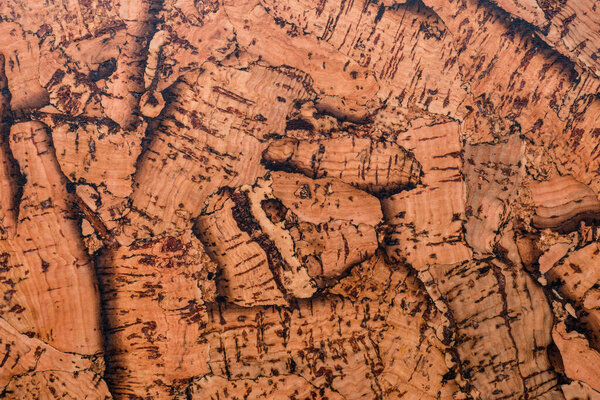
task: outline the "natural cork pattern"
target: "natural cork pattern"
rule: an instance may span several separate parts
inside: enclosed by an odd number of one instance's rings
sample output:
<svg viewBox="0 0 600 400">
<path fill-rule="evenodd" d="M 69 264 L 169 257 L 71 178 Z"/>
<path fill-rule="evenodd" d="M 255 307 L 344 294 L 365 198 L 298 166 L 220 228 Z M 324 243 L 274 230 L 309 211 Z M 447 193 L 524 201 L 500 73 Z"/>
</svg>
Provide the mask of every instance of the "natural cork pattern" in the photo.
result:
<svg viewBox="0 0 600 400">
<path fill-rule="evenodd" d="M 600 6 L 591 0 L 72 0 L 0 1 L 0 399 L 197 400 L 335 400 L 600 399 Z"/>
</svg>

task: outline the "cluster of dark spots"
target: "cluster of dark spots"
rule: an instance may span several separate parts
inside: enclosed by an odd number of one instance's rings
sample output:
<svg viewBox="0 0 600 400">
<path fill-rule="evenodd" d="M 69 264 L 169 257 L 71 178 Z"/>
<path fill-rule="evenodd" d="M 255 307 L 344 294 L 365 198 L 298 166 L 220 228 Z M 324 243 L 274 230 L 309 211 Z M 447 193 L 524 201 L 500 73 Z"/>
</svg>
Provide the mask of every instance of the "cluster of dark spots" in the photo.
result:
<svg viewBox="0 0 600 400">
<path fill-rule="evenodd" d="M 157 328 L 157 323 L 154 321 L 150 321 L 142 323 L 144 325 L 141 329 L 142 334 L 143 334 L 148 342 L 153 343 L 154 341 L 153 335 Z"/>
<path fill-rule="evenodd" d="M 294 193 L 295 196 L 301 199 L 311 199 L 312 197 L 312 192 L 309 185 L 307 184 L 302 184 Z"/>
<path fill-rule="evenodd" d="M 9 312 L 17 314 L 23 313 L 25 310 L 25 308 L 18 304 L 15 304 L 9 311 Z"/>
<path fill-rule="evenodd" d="M 284 28 L 286 24 L 286 21 L 279 17 L 275 17 L 273 18 L 275 22 L 275 23 L 281 27 L 282 28 Z"/>
<path fill-rule="evenodd" d="M 205 309 L 204 305 L 199 303 L 195 300 L 189 300 L 187 305 L 180 309 L 180 314 L 183 320 L 185 320 L 188 324 L 197 323 L 201 322 L 205 313 Z"/>
<path fill-rule="evenodd" d="M 146 104 L 148 104 L 155 107 L 156 106 L 160 103 L 152 91 L 149 91 L 148 94 L 146 101 Z"/>
<path fill-rule="evenodd" d="M 61 86 L 56 93 L 58 101 L 69 115 L 75 113 L 81 104 L 79 100 L 83 94 L 75 92 L 71 92 L 71 88 L 68 86 Z"/>
<path fill-rule="evenodd" d="M 3 297 L 7 302 L 11 301 L 12 297 L 16 291 L 17 290 L 11 289 L 7 290 L 6 290 Z"/>
<path fill-rule="evenodd" d="M 274 223 L 278 223 L 284 220 L 287 213 L 287 208 L 279 200 L 275 199 L 269 199 L 261 201 L 261 206 L 263 210 L 266 214 L 269 219 Z"/>
<path fill-rule="evenodd" d="M 52 29 L 50 25 L 46 24 L 43 24 L 38 30 L 35 34 L 41 39 L 44 39 L 47 35 L 52 33 Z"/>
<path fill-rule="evenodd" d="M 144 291 L 140 292 L 140 291 L 136 292 L 138 293 L 140 298 L 148 297 L 152 297 L 156 296 L 157 292 L 157 289 L 161 289 L 164 287 L 160 284 L 153 284 L 149 282 L 145 282 L 143 285 Z M 160 292 L 159 294 L 159 298 L 162 299 Z"/>
<path fill-rule="evenodd" d="M 130 245 L 130 250 L 139 250 L 148 249 L 154 246 L 155 242 L 156 241 L 150 240 L 138 240 Z"/>
<path fill-rule="evenodd" d="M 444 32 L 436 26 L 430 24 L 424 21 L 420 23 L 419 30 L 419 31 L 423 33 L 425 38 L 425 39 L 429 39 L 433 38 L 437 40 L 441 40 L 444 34 Z"/>
<path fill-rule="evenodd" d="M 568 0 L 539 0 L 538 3 L 543 10 L 547 17 L 551 19 L 552 18 L 559 13 L 566 4 Z"/>
<path fill-rule="evenodd" d="M 56 85 L 62 81 L 66 74 L 66 72 L 65 71 L 61 69 L 57 69 L 49 81 L 47 85 L 49 87 L 55 86 Z"/>
<path fill-rule="evenodd" d="M 140 257 L 139 262 L 141 264 L 154 266 L 156 264 L 156 260 L 151 256 L 145 256 L 141 258 Z"/>
<path fill-rule="evenodd" d="M 311 123 L 303 119 L 299 118 L 295 118 L 295 119 L 288 120 L 286 123 L 286 131 L 293 130 L 300 130 L 313 131 L 315 126 Z"/>
<path fill-rule="evenodd" d="M 99 64 L 98 68 L 95 70 L 89 72 L 88 78 L 93 82 L 101 80 L 106 79 L 112 75 L 116 71 L 117 63 L 116 58 L 111 58 Z"/>
<path fill-rule="evenodd" d="M 529 99 L 525 97 L 523 98 L 516 96 L 514 100 L 513 101 L 513 109 L 517 110 L 517 112 L 523 110 L 521 109 L 526 108 L 529 102 Z"/>
<path fill-rule="evenodd" d="M 52 120 L 53 125 L 57 125 L 68 124 L 69 126 L 70 132 L 76 132 L 78 129 L 87 125 L 101 125 L 107 128 L 109 136 L 119 133 L 121 129 L 117 123 L 106 117 L 99 118 L 80 115 L 74 117 L 66 114 L 53 114 L 47 115 L 33 111 L 31 116 L 39 119 L 43 119 L 48 115 Z M 102 135 L 97 138 L 102 140 Z"/>
<path fill-rule="evenodd" d="M 9 258 L 10 254 L 6 252 L 4 253 L 0 253 L 0 272 L 8 272 L 10 268 L 9 264 L 8 266 Z"/>
<path fill-rule="evenodd" d="M 182 242 L 178 239 L 170 236 L 171 237 L 166 238 L 162 247 L 161 250 L 163 253 L 168 252 L 174 252 L 182 250 L 184 246 L 183 246 Z"/>
<path fill-rule="evenodd" d="M 232 215 L 238 226 L 241 230 L 251 236 L 254 232 L 261 231 L 260 225 L 255 220 L 250 211 L 250 207 L 248 199 L 244 194 L 237 192 L 233 192 L 229 195 L 235 204 L 232 210 Z"/>
</svg>

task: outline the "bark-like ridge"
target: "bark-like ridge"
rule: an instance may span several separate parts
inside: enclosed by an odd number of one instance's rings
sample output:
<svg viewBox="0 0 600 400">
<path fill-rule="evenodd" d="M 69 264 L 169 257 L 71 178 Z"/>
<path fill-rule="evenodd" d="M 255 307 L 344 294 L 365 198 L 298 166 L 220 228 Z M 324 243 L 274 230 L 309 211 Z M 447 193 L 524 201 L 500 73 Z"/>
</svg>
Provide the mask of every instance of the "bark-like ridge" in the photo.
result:
<svg viewBox="0 0 600 400">
<path fill-rule="evenodd" d="M 600 8 L 593 0 L 349 0 L 102 0 L 44 1 L 6 0 L 0 6 L 0 399 L 390 399 L 600 399 L 600 108 Z"/>
</svg>

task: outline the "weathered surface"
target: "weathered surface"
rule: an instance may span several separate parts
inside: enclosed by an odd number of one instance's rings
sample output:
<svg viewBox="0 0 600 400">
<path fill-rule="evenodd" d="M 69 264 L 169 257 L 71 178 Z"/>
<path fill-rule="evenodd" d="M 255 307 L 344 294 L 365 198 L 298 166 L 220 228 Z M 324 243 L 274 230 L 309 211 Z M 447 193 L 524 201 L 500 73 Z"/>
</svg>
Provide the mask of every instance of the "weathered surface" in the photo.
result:
<svg viewBox="0 0 600 400">
<path fill-rule="evenodd" d="M 167 398 L 177 391 L 183 380 L 209 372 L 204 360 L 209 349 L 198 339 L 206 322 L 205 301 L 214 301 L 214 290 L 206 276 L 215 271 L 200 242 L 191 233 L 181 237 L 166 236 L 135 242 L 128 246 L 105 250 L 97 265 L 102 294 L 106 334 L 107 380 L 115 397 L 124 398 L 141 395 L 158 398 Z"/>
<path fill-rule="evenodd" d="M 105 315 L 111 336 L 106 346 L 113 366 L 108 376 L 116 394 L 163 397 L 176 393 L 183 380 L 206 373 L 208 368 L 202 355 L 208 351 L 207 347 L 193 338 L 199 336 L 205 319 L 205 301 L 214 301 L 214 267 L 207 257 L 202 244 L 192 233 L 193 217 L 201 213 L 203 201 L 213 191 L 226 184 L 252 183 L 261 170 L 259 166 L 262 135 L 278 127 L 278 121 L 270 113 L 278 114 L 282 111 L 272 107 L 260 118 L 256 118 L 261 102 L 273 101 L 276 96 L 300 96 L 304 93 L 300 83 L 277 71 L 259 68 L 259 74 L 207 65 L 206 70 L 191 72 L 172 88 L 173 96 L 179 100 L 165 109 L 163 122 L 139 163 L 132 196 L 132 209 L 122 229 L 121 247 L 105 250 L 100 263 Z M 262 74 L 275 78 L 271 85 L 273 100 L 257 94 L 268 91 L 262 85 Z M 277 78 L 296 86 L 279 91 Z M 161 369 L 142 367 L 142 362 L 154 364 L 160 359 Z M 284 110 L 292 106 L 290 102 L 277 102 Z M 255 94 L 248 99 L 232 91 Z M 241 165 L 253 163 L 255 167 L 242 170 Z M 179 351 L 180 346 L 188 348 L 187 356 Z M 166 270 L 171 273 L 170 278 L 165 277 Z"/>
<path fill-rule="evenodd" d="M 461 364 L 460 374 L 469 381 L 480 398 L 518 398 L 527 392 L 532 398 L 562 398 L 557 386 L 558 379 L 548 359 L 547 348 L 551 342 L 552 313 L 543 292 L 525 272 L 515 269 L 516 265 L 506 264 L 496 259 L 482 262 L 471 262 L 446 266 L 431 266 L 422 276 L 432 279 L 426 283 L 431 292 L 440 295 L 439 300 L 447 307 L 456 330 L 455 345 Z"/>
<path fill-rule="evenodd" d="M 163 111 L 163 117 L 152 142 L 141 158 L 135 180 L 136 191 L 132 194 L 133 221 L 145 226 L 146 233 L 131 231 L 132 236 L 153 233 L 158 234 L 166 230 L 179 231 L 189 229 L 195 216 L 199 215 L 206 197 L 225 185 L 234 186 L 252 183 L 265 173 L 259 163 L 265 145 L 263 141 L 272 131 L 283 131 L 285 124 L 283 117 L 293 106 L 295 100 L 307 97 L 301 76 L 286 71 L 255 66 L 251 71 L 220 67 L 207 63 L 202 70 L 188 73 L 170 89 L 171 95 L 175 100 Z"/>
<path fill-rule="evenodd" d="M 533 226 L 542 229 L 548 228 L 564 232 L 569 232 L 576 229 L 581 221 L 595 223 L 600 222 L 600 201 L 592 189 L 574 179 L 570 176 L 556 178 L 548 181 L 531 184 L 532 199 L 535 207 L 535 214 L 533 218 Z"/>
<path fill-rule="evenodd" d="M 262 377 L 255 379 L 247 379 L 229 380 L 225 377 L 205 377 L 193 382 L 190 389 L 186 394 L 188 399 L 205 399 L 216 400 L 229 397 L 236 398 L 266 398 L 276 400 L 286 400 L 292 398 L 304 399 L 319 398 L 327 398 L 333 400 L 344 400 L 343 396 L 329 389 L 320 389 L 311 384 L 309 381 L 294 375 L 285 375 L 276 377 Z"/>
<path fill-rule="evenodd" d="M 88 357 L 71 353 L 62 352 L 38 339 L 30 337 L 19 332 L 4 319 L 0 319 L 0 343 L 4 352 L 0 366 L 0 397 L 26 399 L 49 398 L 62 395 L 69 398 L 112 399 L 106 383 L 102 380 L 103 368 L 102 358 Z"/>
<path fill-rule="evenodd" d="M 298 215 L 300 219 L 316 224 L 325 223 L 333 219 L 347 220 L 355 224 L 368 224 L 374 226 L 381 222 L 382 216 L 381 207 L 378 199 L 335 178 L 310 179 L 298 174 L 289 174 L 281 172 L 272 172 L 273 181 L 272 185 L 273 195 L 280 200 L 282 204 Z"/>
<path fill-rule="evenodd" d="M 369 88 L 361 80 L 372 75 L 379 84 L 377 98 L 388 100 L 390 108 L 397 108 L 403 114 L 407 109 L 415 107 L 440 114 L 454 114 L 459 103 L 465 96 L 459 69 L 456 60 L 456 50 L 452 43 L 452 39 L 442 22 L 432 11 L 418 3 L 409 3 L 391 7 L 368 2 L 325 2 L 316 8 L 309 1 L 264 1 L 265 7 L 273 17 L 285 21 L 293 32 L 301 31 L 306 42 L 310 40 L 319 39 L 348 57 L 350 61 L 345 69 L 360 87 Z"/>
<path fill-rule="evenodd" d="M 600 334 L 600 156 L 600 10 L 594 0 L 496 0 L 350 1 L 262 0 L 73 0 L 69 2 L 6 0 L 0 4 L 0 398 L 7 399 L 340 399 L 569 399 L 598 397 Z"/>
<path fill-rule="evenodd" d="M 451 384 L 442 384 L 441 376 L 448 372 L 442 354 L 432 338 L 427 335 L 425 315 L 434 320 L 435 311 L 428 306 L 424 294 L 417 281 L 405 268 L 399 267 L 393 272 L 380 255 L 362 264 L 336 291 L 339 295 L 299 301 L 293 309 L 216 307 L 209 310 L 210 318 L 206 333 L 211 350 L 208 362 L 214 375 L 234 380 L 295 375 L 303 378 L 320 390 L 331 389 L 346 398 L 400 398 L 404 392 L 412 393 L 410 398 L 436 398 L 440 390 L 448 397 L 456 387 Z"/>
<path fill-rule="evenodd" d="M 598 288 L 600 281 L 600 248 L 598 243 L 592 243 L 580 249 L 573 251 L 554 265 L 546 274 L 550 282 L 555 282 L 558 291 L 575 305 L 583 323 L 589 330 L 588 335 L 594 347 L 600 350 L 600 292 Z"/>
<path fill-rule="evenodd" d="M 516 199 L 519 187 L 524 174 L 525 163 L 524 162 L 525 144 L 521 139 L 512 135 L 508 140 L 493 145 L 487 144 L 469 145 L 465 150 L 464 156 L 465 160 L 464 171 L 466 178 L 467 193 L 466 208 L 467 220 L 464 226 L 466 231 L 465 239 L 478 257 L 491 255 L 495 245 L 498 241 L 501 228 L 511 217 L 511 205 Z"/>
<path fill-rule="evenodd" d="M 536 34 L 557 50 L 577 63 L 593 72 L 596 76 L 600 75 L 600 65 L 598 61 L 600 54 L 600 47 L 598 43 L 600 28 L 598 21 L 600 11 L 594 2 L 550 1 L 520 0 L 498 0 L 497 4 L 508 12 L 537 26 Z"/>
<path fill-rule="evenodd" d="M 575 400 L 585 398 L 583 399 L 595 400 L 600 399 L 600 392 L 596 391 L 584 383 L 576 380 L 573 380 L 570 384 L 560 386 L 563 392 L 566 400 Z"/>
<path fill-rule="evenodd" d="M 429 264 L 452 264 L 463 261 L 471 257 L 471 250 L 464 241 L 462 228 L 465 217 L 465 199 L 466 193 L 464 181 L 461 175 L 462 161 L 460 156 L 462 149 L 457 123 L 451 123 L 430 127 L 425 127 L 403 133 L 398 141 L 412 151 L 423 167 L 422 185 L 418 186 L 413 190 L 402 192 L 382 200 L 382 207 L 386 222 L 390 227 L 385 243 L 388 256 L 398 260 L 405 260 L 418 270 Z"/>
<path fill-rule="evenodd" d="M 374 255 L 378 245 L 375 228 L 381 220 L 380 204 L 374 197 L 332 178 L 312 180 L 301 175 L 278 172 L 273 172 L 264 178 L 260 178 L 254 186 L 243 186 L 238 190 L 225 189 L 209 198 L 207 207 L 197 220 L 196 231 L 212 258 L 216 260 L 220 267 L 219 294 L 229 301 L 242 306 L 265 305 L 283 305 L 293 298 L 309 298 L 328 280 L 336 278 L 352 266 Z"/>
<path fill-rule="evenodd" d="M 209 200 L 208 207 L 202 215 L 198 218 L 197 227 L 198 234 L 212 258 L 218 263 L 220 272 L 218 279 L 218 293 L 229 301 L 243 306 L 262 305 L 268 304 L 281 305 L 288 304 L 280 287 L 280 281 L 283 267 L 281 258 L 268 236 L 263 233 L 261 228 L 251 214 L 248 198 L 242 193 L 227 192 L 215 195 Z"/>
<path fill-rule="evenodd" d="M 420 180 L 421 167 L 413 156 L 404 149 L 394 143 L 376 142 L 372 140 L 349 137 L 338 138 L 316 141 L 300 141 L 292 139 L 284 139 L 273 141 L 262 156 L 264 160 L 275 167 L 281 167 L 299 171 L 312 178 L 334 177 L 354 186 L 378 195 L 392 194 L 397 191 L 417 184 Z"/>
<path fill-rule="evenodd" d="M 595 390 L 600 391 L 600 374 L 597 369 L 589 367 L 598 365 L 600 362 L 600 353 L 590 348 L 588 343 L 584 336 L 574 331 L 568 332 L 564 323 L 560 323 L 555 326 L 553 330 L 553 339 L 560 351 L 565 369 L 565 373 L 569 378 L 579 380 L 587 383 Z"/>
<path fill-rule="evenodd" d="M 44 125 L 38 122 L 23 122 L 12 126 L 10 133 L 10 151 L 19 167 L 20 172 L 27 180 L 19 200 L 18 208 L 3 207 L 3 237 L 0 243 L 0 285 L 3 295 L 0 299 L 1 317 L 20 332 L 37 338 L 62 351 L 91 355 L 102 351 L 98 290 L 92 263 L 84 247 L 79 228 L 74 218 L 72 195 L 67 192 L 66 179 L 60 170 L 50 143 L 49 133 Z M 14 180 L 9 175 L 1 179 Z M 10 156 L 4 154 L 4 159 L 8 161 Z M 13 197 L 18 194 L 9 192 Z"/>
</svg>

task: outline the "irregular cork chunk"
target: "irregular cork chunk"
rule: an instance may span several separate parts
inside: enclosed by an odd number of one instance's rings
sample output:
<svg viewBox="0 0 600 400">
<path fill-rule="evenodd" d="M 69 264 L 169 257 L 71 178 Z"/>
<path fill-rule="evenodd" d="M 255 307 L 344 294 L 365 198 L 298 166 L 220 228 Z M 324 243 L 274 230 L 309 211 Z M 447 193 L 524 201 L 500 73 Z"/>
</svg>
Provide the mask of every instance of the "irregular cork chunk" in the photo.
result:
<svg viewBox="0 0 600 400">
<path fill-rule="evenodd" d="M 278 172 L 273 172 L 252 186 L 243 186 L 237 190 L 225 189 L 209 198 L 206 208 L 197 220 L 195 229 L 211 256 L 220 266 L 219 293 L 230 302 L 247 307 L 257 305 L 283 305 L 293 298 L 307 298 L 312 296 L 317 288 L 338 277 L 352 266 L 374 255 L 378 245 L 375 226 L 382 219 L 378 201 L 365 193 L 341 182 L 327 178 L 312 180 L 301 175 Z M 348 192 L 366 200 L 356 204 L 351 215 L 338 211 L 346 198 Z M 299 191 L 305 194 L 291 208 L 289 194 Z M 310 201 L 311 206 L 303 206 L 302 201 Z M 344 212 L 350 210 L 349 206 L 341 208 Z M 358 215 L 362 218 L 351 218 Z"/>
<path fill-rule="evenodd" d="M 511 207 L 516 198 L 519 187 L 524 174 L 524 164 L 525 142 L 516 136 L 512 136 L 507 140 L 494 145 L 486 144 L 470 145 L 465 148 L 465 161 L 463 169 L 467 188 L 467 198 L 466 207 L 469 214 L 465 223 L 465 240 L 478 256 L 490 255 L 499 238 L 498 233 L 501 227 L 511 216 Z"/>
<path fill-rule="evenodd" d="M 588 221 L 596 224 L 600 219 L 600 201 L 593 190 L 569 176 L 555 178 L 545 182 L 534 183 L 531 185 L 532 199 L 536 208 L 533 220 L 533 225 L 541 229 L 550 228 L 562 232 L 569 232 L 576 229 L 581 221 Z"/>
<path fill-rule="evenodd" d="M 599 6 L 593 0 L 380 0 L 376 1 L 242 0 L 6 0 L 0 3 L 0 399 L 114 399 L 122 400 L 325 399 L 364 400 L 567 399 L 599 397 L 595 364 L 600 347 L 600 225 L 600 98 Z"/>
<path fill-rule="evenodd" d="M 274 269 L 279 267 L 282 261 L 280 256 L 272 243 L 263 232 L 250 211 L 247 196 L 241 193 L 234 193 L 229 190 L 221 194 L 213 196 L 209 199 L 208 208 L 198 219 L 196 223 L 196 229 L 212 259 L 219 265 L 220 271 L 218 282 L 218 288 L 219 294 L 231 302 L 242 306 L 263 305 L 273 304 L 278 305 L 288 304 L 280 287 L 280 271 L 274 274 Z"/>
<path fill-rule="evenodd" d="M 311 83 L 318 97 L 318 108 L 349 120 L 361 121 L 367 118 L 371 108 L 374 104 L 373 98 L 379 89 L 376 78 L 358 63 L 337 50 L 335 46 L 326 43 L 320 44 L 317 37 L 304 37 L 293 34 L 289 34 L 282 29 L 261 3 L 255 0 L 229 1 L 223 2 L 226 15 L 236 33 L 236 40 L 251 55 L 258 55 L 269 64 L 276 67 L 288 66 L 309 74 Z M 270 32 L 266 36 L 263 32 Z"/>
<path fill-rule="evenodd" d="M 300 219 L 317 224 L 327 222 L 331 219 L 348 220 L 355 224 L 365 223 L 374 226 L 381 222 L 382 216 L 381 207 L 378 199 L 339 180 L 332 178 L 311 179 L 299 174 L 272 171 L 271 174 L 273 181 L 272 185 L 273 195 L 277 198 L 288 208 L 298 215 Z"/>
<path fill-rule="evenodd" d="M 210 372 L 204 360 L 207 356 L 208 348 L 199 338 L 207 321 L 205 302 L 215 301 L 214 275 L 217 270 L 205 252 L 201 243 L 190 233 L 176 237 L 168 235 L 137 241 L 128 246 L 104 249 L 97 265 L 104 309 L 105 331 L 108 336 L 105 346 L 107 365 L 106 379 L 114 396 L 120 398 L 143 395 L 156 398 L 168 398 L 187 379 Z"/>
<path fill-rule="evenodd" d="M 385 242 L 387 255 L 397 260 L 405 260 L 418 270 L 429 264 L 453 264 L 471 258 L 471 249 L 466 246 L 463 236 L 462 227 L 465 216 L 466 187 L 460 172 L 462 165 L 460 154 L 462 148 L 457 124 L 451 123 L 406 131 L 398 141 L 412 151 L 420 162 L 423 169 L 423 183 L 415 189 L 397 194 L 382 200 L 382 208 L 386 223 L 389 227 Z"/>
<path fill-rule="evenodd" d="M 592 400 L 596 400 L 600 399 L 600 392 L 596 391 L 586 384 L 586 383 L 575 380 L 574 379 L 571 383 L 560 386 L 563 392 L 566 400 L 575 400 L 585 398 Z"/>
<path fill-rule="evenodd" d="M 27 177 L 17 209 L 3 208 L 4 221 L 16 221 L 16 226 L 2 227 L 8 236 L 0 242 L 0 285 L 3 295 L 0 299 L 0 310 L 2 318 L 22 333 L 31 332 L 33 336 L 62 351 L 92 355 L 102 350 L 99 309 L 99 296 L 92 263 L 83 245 L 80 231 L 72 210 L 73 197 L 66 189 L 66 180 L 58 165 L 47 128 L 41 122 L 24 122 L 13 125 L 10 132 L 10 150 L 19 167 L 20 173 Z"/>
<path fill-rule="evenodd" d="M 598 243 L 593 243 L 580 249 L 571 252 L 551 268 L 546 274 L 550 283 L 554 283 L 560 293 L 575 304 L 582 324 L 587 327 L 587 335 L 592 345 L 596 350 L 600 349 L 600 306 L 598 286 L 600 285 L 600 248 Z"/>
<path fill-rule="evenodd" d="M 585 337 L 575 331 L 567 332 L 566 325 L 562 322 L 554 326 L 553 333 L 553 339 L 559 350 L 565 367 L 565 373 L 569 378 L 581 381 L 586 383 L 596 391 L 600 391 L 600 374 L 597 369 L 589 367 L 600 364 L 600 353 L 590 347 Z"/>
<path fill-rule="evenodd" d="M 430 267 L 423 276 L 429 291 L 437 294 L 448 309 L 455 332 L 456 350 L 462 366 L 461 375 L 474 386 L 481 398 L 519 398 L 526 392 L 533 398 L 541 397 L 560 398 L 561 394 L 557 389 L 558 379 L 550 364 L 546 351 L 551 342 L 552 316 L 543 292 L 526 273 L 496 259 L 482 262 L 469 262 L 445 266 L 439 265 Z"/>
<path fill-rule="evenodd" d="M 43 398 L 42 392 L 48 397 L 51 391 L 46 380 L 52 373 L 56 373 L 56 387 L 62 387 L 61 392 L 72 397 L 75 393 L 92 398 L 106 399 L 112 398 L 105 383 L 102 379 L 103 367 L 102 357 L 91 359 L 78 354 L 62 352 L 38 339 L 31 337 L 31 333 L 21 333 L 2 318 L 0 318 L 0 342 L 2 346 L 2 355 L 0 359 L 0 388 L 4 389 L 5 397 L 14 396 L 11 398 L 35 398 L 37 394 Z"/>
<path fill-rule="evenodd" d="M 362 264 L 360 270 L 352 271 L 355 283 L 347 282 L 344 286 L 349 298 L 329 295 L 314 299 L 300 300 L 294 308 L 278 309 L 271 307 L 259 307 L 245 308 L 219 304 L 209 309 L 209 323 L 205 334 L 211 350 L 208 361 L 213 375 L 240 383 L 269 377 L 275 385 L 281 377 L 297 376 L 311 383 L 317 393 L 327 393 L 330 389 L 346 398 L 402 398 L 403 393 L 410 393 L 410 398 L 435 399 L 440 391 L 444 398 L 451 398 L 457 387 L 451 382 L 447 382 L 441 378 L 449 372 L 440 349 L 444 347 L 429 336 L 428 320 L 435 320 L 436 311 L 429 306 L 418 281 L 405 267 L 384 262 L 384 255 L 380 254 Z M 197 383 L 208 390 L 217 390 L 205 385 L 219 381 L 208 378 Z M 261 393 L 265 388 L 247 385 L 246 390 Z"/>
<path fill-rule="evenodd" d="M 357 96 L 363 94 L 368 87 L 363 82 L 373 74 L 380 86 L 376 96 L 387 104 L 380 112 L 385 120 L 397 119 L 399 114 L 408 114 L 413 107 L 439 114 L 454 114 L 459 104 L 466 95 L 456 60 L 458 52 L 452 42 L 452 37 L 444 26 L 444 22 L 431 10 L 420 3 L 397 2 L 392 6 L 382 4 L 354 2 L 347 3 L 325 2 L 316 7 L 309 1 L 303 0 L 279 1 L 267 0 L 263 2 L 270 16 L 287 24 L 291 32 L 302 31 L 305 44 L 316 38 L 347 56 L 349 60 L 344 70 L 362 90 L 355 92 Z M 342 90 L 345 86 L 339 86 L 330 91 L 334 93 Z M 341 78 L 341 74 L 335 83 L 340 83 Z M 390 120 L 384 123 L 394 124 Z"/>
<path fill-rule="evenodd" d="M 530 23 L 539 27 L 542 27 L 548 23 L 545 11 L 536 0 L 496 0 L 497 5 L 509 13 L 518 17 Z M 558 4 L 561 2 L 555 2 Z"/>
<path fill-rule="evenodd" d="M 417 184 L 420 180 L 420 166 L 413 156 L 401 147 L 393 143 L 388 143 L 350 137 L 337 138 L 317 141 L 296 140 L 287 138 L 273 141 L 263 154 L 263 159 L 266 163 L 299 171 L 312 178 L 333 177 L 373 194 L 380 195 L 392 194 L 400 190 Z"/>
<path fill-rule="evenodd" d="M 600 53 L 600 47 L 598 43 L 600 26 L 598 20 L 600 13 L 596 3 L 586 1 L 574 2 L 564 1 L 504 0 L 498 0 L 498 5 L 508 12 L 517 16 L 539 27 L 536 34 L 554 48 L 583 67 L 593 72 L 596 76 L 600 76 L 600 64 L 598 60 Z"/>
</svg>

